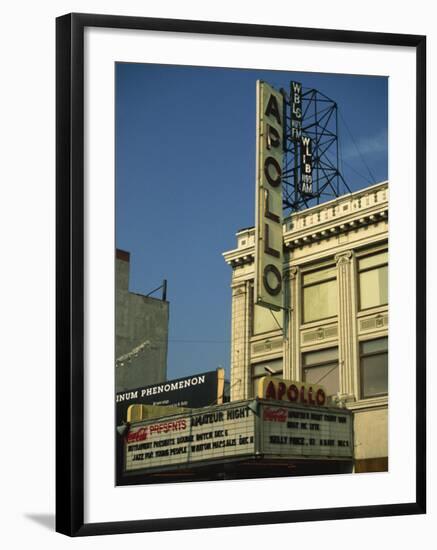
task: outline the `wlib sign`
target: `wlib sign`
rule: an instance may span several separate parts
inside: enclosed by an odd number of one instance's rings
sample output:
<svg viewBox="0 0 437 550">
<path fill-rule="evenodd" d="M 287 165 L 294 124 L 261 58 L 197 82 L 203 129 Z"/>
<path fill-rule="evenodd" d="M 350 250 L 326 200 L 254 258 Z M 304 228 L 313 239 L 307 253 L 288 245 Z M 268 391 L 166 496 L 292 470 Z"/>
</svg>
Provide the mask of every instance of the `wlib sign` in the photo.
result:
<svg viewBox="0 0 437 550">
<path fill-rule="evenodd" d="M 312 142 L 311 138 L 306 136 L 302 136 L 301 141 L 301 182 L 300 189 L 303 194 L 307 194 L 312 195 L 313 193 L 312 162 Z"/>
<path fill-rule="evenodd" d="M 283 238 L 282 182 L 283 156 L 283 96 L 264 81 L 257 81 L 257 155 L 256 178 L 256 248 L 255 252 L 256 264 L 255 287 L 255 303 L 277 310 L 282 308 L 282 299 Z"/>
</svg>

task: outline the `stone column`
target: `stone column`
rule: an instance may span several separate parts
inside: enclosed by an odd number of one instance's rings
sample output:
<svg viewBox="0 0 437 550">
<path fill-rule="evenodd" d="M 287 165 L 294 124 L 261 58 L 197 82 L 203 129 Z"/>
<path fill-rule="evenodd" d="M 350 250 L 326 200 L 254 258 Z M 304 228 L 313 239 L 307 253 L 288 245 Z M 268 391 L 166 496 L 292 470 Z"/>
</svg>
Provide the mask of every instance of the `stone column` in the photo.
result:
<svg viewBox="0 0 437 550">
<path fill-rule="evenodd" d="M 297 381 L 301 380 L 300 355 L 300 329 L 301 307 L 301 292 L 300 294 L 301 278 L 300 270 L 297 266 L 292 266 L 285 272 L 284 277 L 287 291 L 286 300 L 286 307 L 289 308 L 286 312 L 287 321 L 284 333 L 284 378 Z"/>
<path fill-rule="evenodd" d="M 237 285 L 232 288 L 232 325 L 231 348 L 231 376 L 230 383 L 231 401 L 249 398 L 250 393 L 250 384 L 251 380 L 250 371 L 250 321 L 251 317 L 250 312 L 250 281 L 246 281 Z"/>
<path fill-rule="evenodd" d="M 290 366 L 291 362 L 290 355 L 291 350 L 290 341 L 290 328 L 292 324 L 292 317 L 293 313 L 292 309 L 291 292 L 290 269 L 285 268 L 283 272 L 284 303 L 283 301 L 284 308 L 283 317 L 283 373 L 282 377 L 289 380 L 290 374 Z"/>
<path fill-rule="evenodd" d="M 352 251 L 345 251 L 335 256 L 337 267 L 338 303 L 339 350 L 339 362 L 340 400 L 346 402 L 355 400 L 357 351 L 356 346 L 356 310 L 354 270 L 353 266 L 354 256 Z"/>
</svg>

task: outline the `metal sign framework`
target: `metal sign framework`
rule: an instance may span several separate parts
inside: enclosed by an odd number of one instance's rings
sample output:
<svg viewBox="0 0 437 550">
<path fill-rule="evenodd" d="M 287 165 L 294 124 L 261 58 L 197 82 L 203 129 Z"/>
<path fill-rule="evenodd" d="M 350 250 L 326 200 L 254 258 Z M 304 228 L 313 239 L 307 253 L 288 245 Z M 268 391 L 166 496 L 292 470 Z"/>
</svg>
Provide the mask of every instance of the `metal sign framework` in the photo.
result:
<svg viewBox="0 0 437 550">
<path fill-rule="evenodd" d="M 283 186 L 283 208 L 289 213 L 313 206 L 334 198 L 351 191 L 339 169 L 338 118 L 338 112 L 337 103 L 318 90 L 314 89 L 303 88 L 300 83 L 290 82 L 290 95 L 281 89 L 284 100 L 284 167 L 282 176 Z M 310 175 L 310 186 L 303 183 L 304 174 L 306 167 L 305 156 L 308 152 L 311 163 Z M 296 100 L 300 103 L 298 114 L 299 131 L 296 130 Z M 300 88 L 298 97 L 294 88 L 297 83 Z M 310 138 L 311 149 L 308 151 L 307 140 L 306 138 Z"/>
</svg>

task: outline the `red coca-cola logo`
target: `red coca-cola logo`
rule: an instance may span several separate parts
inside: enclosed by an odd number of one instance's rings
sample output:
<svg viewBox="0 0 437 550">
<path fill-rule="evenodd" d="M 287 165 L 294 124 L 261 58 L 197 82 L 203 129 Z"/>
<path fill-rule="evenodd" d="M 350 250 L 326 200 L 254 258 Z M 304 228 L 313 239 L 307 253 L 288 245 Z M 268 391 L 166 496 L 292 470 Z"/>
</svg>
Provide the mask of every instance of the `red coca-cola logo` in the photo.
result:
<svg viewBox="0 0 437 550">
<path fill-rule="evenodd" d="M 268 421 L 281 422 L 285 422 L 287 418 L 287 413 L 286 409 L 282 408 L 271 408 L 269 407 L 264 409 L 263 419 Z"/>
<path fill-rule="evenodd" d="M 147 439 L 148 435 L 148 429 L 147 427 L 143 427 L 136 430 L 138 431 L 129 432 L 126 438 L 127 443 L 130 443 L 143 441 Z"/>
</svg>

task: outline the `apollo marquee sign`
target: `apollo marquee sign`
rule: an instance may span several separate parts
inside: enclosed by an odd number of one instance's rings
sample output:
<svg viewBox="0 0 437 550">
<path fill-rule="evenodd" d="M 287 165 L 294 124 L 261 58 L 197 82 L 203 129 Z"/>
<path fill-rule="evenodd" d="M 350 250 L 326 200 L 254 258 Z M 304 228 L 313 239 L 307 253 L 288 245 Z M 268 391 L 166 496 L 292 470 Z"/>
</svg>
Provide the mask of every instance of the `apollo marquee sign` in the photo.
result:
<svg viewBox="0 0 437 550">
<path fill-rule="evenodd" d="M 205 408 L 160 418 L 147 420 L 132 424 L 124 440 L 124 470 L 128 474 L 168 471 L 180 467 L 188 468 L 211 463 L 265 458 L 269 460 L 282 459 L 326 459 L 351 460 L 353 455 L 352 421 L 351 412 L 343 409 L 312 404 L 311 400 L 305 404 L 265 399 L 230 403 L 225 405 Z"/>
<path fill-rule="evenodd" d="M 277 401 L 283 401 L 290 403 L 320 407 L 327 405 L 327 395 L 324 386 L 295 381 L 286 380 L 271 376 L 265 376 L 260 379 L 258 383 L 258 389 L 257 396 L 262 399 Z"/>
<path fill-rule="evenodd" d="M 282 279 L 283 261 L 283 240 L 282 233 L 283 229 L 282 186 L 283 154 L 283 96 L 264 81 L 257 81 L 257 141 L 256 192 L 255 261 L 256 265 L 255 284 L 255 303 L 277 310 L 281 309 L 283 305 L 283 283 Z"/>
</svg>

